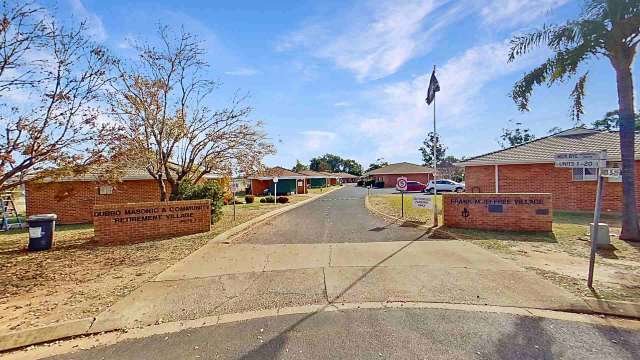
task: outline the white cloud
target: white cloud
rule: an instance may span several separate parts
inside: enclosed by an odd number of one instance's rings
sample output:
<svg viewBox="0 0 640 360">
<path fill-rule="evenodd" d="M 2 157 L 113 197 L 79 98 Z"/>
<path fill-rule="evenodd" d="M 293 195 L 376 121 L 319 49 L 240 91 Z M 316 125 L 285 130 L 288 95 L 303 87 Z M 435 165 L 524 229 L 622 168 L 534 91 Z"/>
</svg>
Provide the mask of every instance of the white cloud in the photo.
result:
<svg viewBox="0 0 640 360">
<path fill-rule="evenodd" d="M 340 101 L 333 104 L 336 107 L 347 107 L 351 105 L 351 103 L 346 101 Z"/>
<path fill-rule="evenodd" d="M 244 67 L 240 68 L 225 72 L 226 75 L 237 76 L 252 76 L 257 74 L 258 72 L 257 70 L 252 68 L 251 68 Z"/>
<path fill-rule="evenodd" d="M 303 135 L 303 145 L 307 151 L 313 151 L 321 149 L 326 148 L 336 139 L 336 133 L 327 131 L 313 130 L 308 130 L 306 131 L 302 131 L 300 135 Z"/>
<path fill-rule="evenodd" d="M 405 159 L 412 154 L 418 156 L 417 149 L 428 131 L 432 131 L 433 106 L 427 107 L 424 101 L 431 73 L 425 73 L 410 80 L 390 83 L 365 93 L 365 98 L 372 104 L 370 113 L 354 115 L 353 120 L 356 134 L 367 138 L 374 143 L 375 157 L 384 157 L 388 159 Z M 535 53 L 512 64 L 506 63 L 508 42 L 495 42 L 474 47 L 451 59 L 436 72 L 442 90 L 436 94 L 438 130 L 453 133 L 473 122 L 476 114 L 486 109 L 481 91 L 494 81 L 530 66 L 533 59 L 538 59 L 542 53 Z"/>
<path fill-rule="evenodd" d="M 544 15 L 554 9 L 568 3 L 569 0 L 493 0 L 488 3 L 482 8 L 480 13 L 485 24 L 494 25 L 499 24 L 514 25 L 528 23 Z"/>
<path fill-rule="evenodd" d="M 281 40 L 276 49 L 282 51 L 297 47 L 307 48 L 316 57 L 332 60 L 339 67 L 353 72 L 359 81 L 383 78 L 394 73 L 409 60 L 426 52 L 431 44 L 437 40 L 437 30 L 462 17 L 466 11 L 464 7 L 457 5 L 451 7 L 445 11 L 440 11 L 440 7 L 449 1 L 430 0 L 426 1 L 413 0 L 400 3 L 392 1 L 377 1 L 366 6 L 356 6 L 337 19 L 309 23 L 298 31 Z M 339 29 L 338 33 L 332 33 L 327 29 Z"/>
<path fill-rule="evenodd" d="M 103 41 L 107 39 L 107 33 L 102 21 L 100 17 L 86 8 L 81 0 L 68 0 L 72 11 L 75 15 L 79 17 L 81 21 L 85 21 L 87 26 L 88 33 L 97 41 Z"/>
</svg>

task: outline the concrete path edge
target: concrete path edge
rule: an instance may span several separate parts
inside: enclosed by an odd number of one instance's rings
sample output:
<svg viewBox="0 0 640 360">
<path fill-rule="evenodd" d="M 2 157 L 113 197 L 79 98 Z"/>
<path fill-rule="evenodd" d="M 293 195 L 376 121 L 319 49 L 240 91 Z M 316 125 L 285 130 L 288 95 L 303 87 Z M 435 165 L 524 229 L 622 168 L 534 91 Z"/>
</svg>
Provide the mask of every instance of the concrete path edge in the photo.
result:
<svg viewBox="0 0 640 360">
<path fill-rule="evenodd" d="M 95 333 L 90 330 L 96 318 L 85 318 L 83 319 L 73 320 L 47 326 L 0 334 L 0 352 L 42 343 L 73 337 Z M 330 189 L 326 192 L 308 199 L 280 208 L 238 225 L 212 238 L 209 242 L 217 243 L 222 242 L 231 237 L 238 234 L 251 227 L 268 219 L 292 210 L 329 194 L 340 187 L 335 187 Z"/>
</svg>

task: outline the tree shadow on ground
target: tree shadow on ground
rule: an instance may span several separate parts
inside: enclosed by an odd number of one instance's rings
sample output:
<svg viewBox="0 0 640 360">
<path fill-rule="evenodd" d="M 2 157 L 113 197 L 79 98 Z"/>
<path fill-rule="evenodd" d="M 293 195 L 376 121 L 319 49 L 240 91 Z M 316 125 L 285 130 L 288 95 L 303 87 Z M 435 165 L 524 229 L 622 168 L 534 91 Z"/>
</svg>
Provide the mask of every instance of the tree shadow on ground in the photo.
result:
<svg viewBox="0 0 640 360">
<path fill-rule="evenodd" d="M 354 281 L 342 290 L 334 297 L 327 302 L 323 307 L 316 311 L 308 314 L 293 324 L 282 331 L 276 336 L 245 354 L 238 358 L 243 360 L 273 358 L 284 351 L 288 338 L 288 334 L 294 331 L 311 318 L 324 311 L 335 303 L 339 301 L 342 296 L 355 286 L 377 268 L 404 250 L 415 242 L 419 241 L 427 236 L 431 231 L 425 231 L 424 233 L 391 253 L 383 259 L 371 267 Z"/>
<path fill-rule="evenodd" d="M 566 354 L 558 353 L 554 353 L 552 350 L 555 340 L 542 326 L 543 318 L 535 317 L 517 316 L 514 324 L 513 329 L 501 337 L 495 345 L 491 354 L 490 358 L 499 359 L 544 359 L 563 358 Z"/>
</svg>

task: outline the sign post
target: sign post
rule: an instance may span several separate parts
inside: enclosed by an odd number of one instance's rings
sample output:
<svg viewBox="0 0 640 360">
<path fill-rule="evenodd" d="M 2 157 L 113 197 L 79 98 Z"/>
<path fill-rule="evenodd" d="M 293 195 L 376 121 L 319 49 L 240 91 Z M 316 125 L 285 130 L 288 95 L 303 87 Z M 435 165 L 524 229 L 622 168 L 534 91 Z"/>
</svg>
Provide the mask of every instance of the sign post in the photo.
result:
<svg viewBox="0 0 640 360">
<path fill-rule="evenodd" d="M 233 180 L 233 176 L 231 179 L 232 192 L 233 200 L 233 220 L 235 223 L 236 219 L 236 194 L 238 190 L 238 184 Z"/>
<path fill-rule="evenodd" d="M 274 204 L 278 205 L 277 204 L 277 189 L 278 177 L 274 177 L 273 179 L 274 185 Z"/>
<path fill-rule="evenodd" d="M 401 192 L 401 216 L 403 219 L 404 215 L 404 193 L 407 189 L 407 178 L 405 177 L 399 177 L 397 178 L 396 189 Z"/>
<path fill-rule="evenodd" d="M 600 219 L 602 196 L 604 188 L 604 183 L 603 178 L 611 173 L 615 173 L 615 171 L 608 171 L 611 169 L 606 169 L 607 154 L 605 150 L 598 152 L 569 153 L 557 154 L 555 157 L 555 167 L 578 169 L 595 168 L 597 180 L 596 199 L 594 212 L 593 225 L 590 236 L 591 244 L 587 284 L 590 289 L 593 289 L 593 277 L 597 247 L 596 238 L 598 231 L 598 227 Z"/>
</svg>

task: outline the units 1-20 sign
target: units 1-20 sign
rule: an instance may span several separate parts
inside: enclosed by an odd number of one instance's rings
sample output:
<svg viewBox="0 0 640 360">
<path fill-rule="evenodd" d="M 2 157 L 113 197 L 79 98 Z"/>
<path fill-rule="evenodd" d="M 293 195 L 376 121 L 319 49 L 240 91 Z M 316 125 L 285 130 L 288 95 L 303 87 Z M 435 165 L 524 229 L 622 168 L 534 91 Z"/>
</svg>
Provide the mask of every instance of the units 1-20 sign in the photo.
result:
<svg viewBox="0 0 640 360">
<path fill-rule="evenodd" d="M 593 152 L 571 153 L 565 153 L 557 154 L 554 159 L 555 167 L 566 168 L 602 168 L 606 167 L 607 154 L 604 150 L 600 152 Z"/>
</svg>

